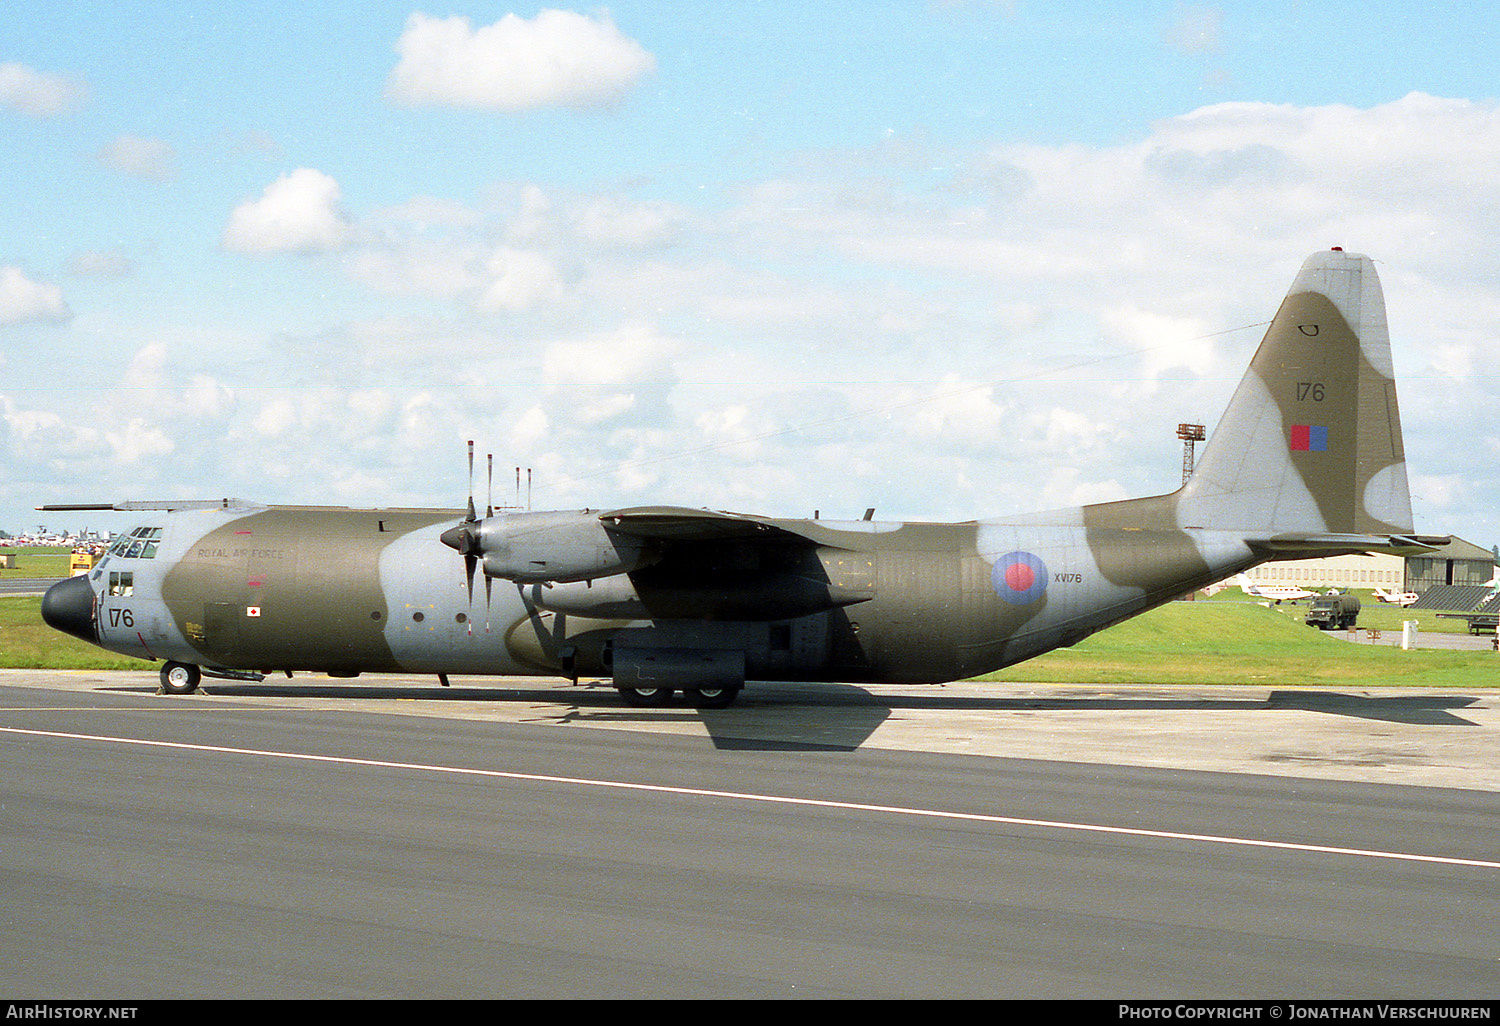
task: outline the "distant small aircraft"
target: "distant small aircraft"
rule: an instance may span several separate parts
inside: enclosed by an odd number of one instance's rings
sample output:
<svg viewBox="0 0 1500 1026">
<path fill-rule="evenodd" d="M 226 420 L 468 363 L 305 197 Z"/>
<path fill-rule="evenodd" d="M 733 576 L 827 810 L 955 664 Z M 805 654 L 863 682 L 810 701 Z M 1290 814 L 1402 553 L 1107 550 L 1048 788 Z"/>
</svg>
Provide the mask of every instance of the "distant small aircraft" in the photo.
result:
<svg viewBox="0 0 1500 1026">
<path fill-rule="evenodd" d="M 700 708 L 728 706 L 748 680 L 931 684 L 981 675 L 1077 642 L 1101 629 L 1265 562 L 1365 552 L 1421 553 L 1449 540 L 1415 535 L 1384 303 L 1373 261 L 1335 249 L 1305 260 L 1189 481 L 1171 494 L 951 524 L 787 519 L 669 506 L 476 514 L 472 492 L 464 509 L 364 509 L 266 505 L 240 500 L 137 502 L 42 508 L 142 510 L 148 518 L 118 538 L 91 573 L 57 583 L 45 594 L 41 612 L 48 625 L 113 651 L 161 662 L 162 690 L 190 694 L 204 675 L 242 680 L 301 670 L 348 678 L 364 672 L 501 675 L 605 677 L 629 705 L 659 705 L 678 693 Z M 483 573 L 482 610 L 473 586 Z"/>
<path fill-rule="evenodd" d="M 1255 597 L 1268 599 L 1279 604 L 1283 601 L 1295 601 L 1307 598 L 1317 597 L 1319 593 L 1288 585 L 1273 585 L 1259 584 L 1253 581 L 1245 574 L 1240 574 L 1234 579 L 1244 592 Z"/>
<path fill-rule="evenodd" d="M 1403 607 L 1409 606 L 1417 601 L 1419 597 L 1416 593 L 1408 592 L 1398 592 L 1393 589 L 1389 592 L 1377 587 L 1374 591 L 1374 595 L 1379 602 L 1393 604 Z"/>
</svg>

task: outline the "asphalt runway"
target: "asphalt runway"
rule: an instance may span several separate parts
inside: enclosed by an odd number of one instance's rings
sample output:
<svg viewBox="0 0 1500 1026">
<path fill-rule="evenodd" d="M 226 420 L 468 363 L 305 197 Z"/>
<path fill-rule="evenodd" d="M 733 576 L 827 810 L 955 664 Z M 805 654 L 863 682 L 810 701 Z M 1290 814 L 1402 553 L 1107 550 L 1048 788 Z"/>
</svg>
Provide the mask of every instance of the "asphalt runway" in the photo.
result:
<svg viewBox="0 0 1500 1026">
<path fill-rule="evenodd" d="M 61 579 L 51 579 L 0 577 L 0 595 L 21 595 L 42 594 L 51 586 Z"/>
<path fill-rule="evenodd" d="M 157 696 L 151 673 L 0 671 L 0 988 L 27 998 L 120 1000 L 189 997 L 723 997 L 1487 1000 L 1500 991 L 1500 705 L 1490 693 L 969 685 L 923 688 L 763 685 L 726 711 L 626 709 L 609 690 L 541 680 L 462 682 L 446 690 L 427 678 L 273 679 L 258 685 L 208 681 L 206 695 Z"/>
</svg>

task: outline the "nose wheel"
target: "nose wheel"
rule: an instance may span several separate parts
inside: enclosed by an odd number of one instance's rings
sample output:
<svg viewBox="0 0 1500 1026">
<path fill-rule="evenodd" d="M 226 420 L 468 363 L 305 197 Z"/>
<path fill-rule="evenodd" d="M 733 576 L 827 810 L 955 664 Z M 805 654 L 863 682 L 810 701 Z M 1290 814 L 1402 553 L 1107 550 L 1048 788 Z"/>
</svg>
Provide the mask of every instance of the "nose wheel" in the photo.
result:
<svg viewBox="0 0 1500 1026">
<path fill-rule="evenodd" d="M 161 688 L 164 693 L 176 695 L 192 694 L 198 689 L 201 679 L 199 666 L 170 661 L 163 665 L 160 671 Z"/>
</svg>

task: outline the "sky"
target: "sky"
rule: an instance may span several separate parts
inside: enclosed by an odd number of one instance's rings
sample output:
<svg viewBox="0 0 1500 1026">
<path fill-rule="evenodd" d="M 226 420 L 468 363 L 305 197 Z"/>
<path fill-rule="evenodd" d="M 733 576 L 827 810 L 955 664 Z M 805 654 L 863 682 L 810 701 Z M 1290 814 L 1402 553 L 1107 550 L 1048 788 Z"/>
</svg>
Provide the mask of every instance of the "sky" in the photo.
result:
<svg viewBox="0 0 1500 1026">
<path fill-rule="evenodd" d="M 1333 245 L 1373 257 L 1386 292 L 1417 530 L 1499 543 L 1500 113 L 1493 59 L 1500 15 L 1474 4 L 899 2 L 619 2 L 596 8 L 478 2 L 20 2 L 0 7 L 0 529 L 128 527 L 129 514 L 37 514 L 41 503 L 236 497 L 269 503 L 462 507 L 468 495 L 543 509 L 666 503 L 793 517 L 965 520 L 1164 492 L 1181 484 L 1180 421 L 1215 424 L 1304 257 Z M 472 484 L 465 463 L 470 438 L 480 454 Z"/>
</svg>

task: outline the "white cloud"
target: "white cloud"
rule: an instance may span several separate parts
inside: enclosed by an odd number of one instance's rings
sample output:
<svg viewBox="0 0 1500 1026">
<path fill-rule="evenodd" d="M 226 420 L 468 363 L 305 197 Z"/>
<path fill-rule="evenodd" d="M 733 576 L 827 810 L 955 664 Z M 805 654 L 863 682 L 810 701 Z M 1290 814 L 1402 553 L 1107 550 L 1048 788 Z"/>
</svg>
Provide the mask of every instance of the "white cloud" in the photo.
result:
<svg viewBox="0 0 1500 1026">
<path fill-rule="evenodd" d="M 87 86 L 81 81 L 52 73 L 40 72 L 20 62 L 0 63 L 0 106 L 34 117 L 49 117 L 67 113 L 77 108 L 87 97 Z"/>
<path fill-rule="evenodd" d="M 1083 462 L 1092 463 L 1097 459 L 1099 469 L 1105 469 L 1111 447 L 1118 447 L 1127 440 L 1119 433 L 1118 418 L 1127 411 L 1066 406 L 1052 408 L 1042 417 L 1032 416 L 1044 425 L 1043 445 L 1050 451 L 1068 453 Z"/>
<path fill-rule="evenodd" d="M 679 209 L 664 202 L 636 203 L 623 201 L 615 197 L 599 196 L 589 201 L 574 216 L 577 231 L 584 240 L 603 246 L 637 249 L 658 247 L 669 243 L 676 235 L 682 217 Z"/>
<path fill-rule="evenodd" d="M 171 417 L 163 416 L 164 411 L 173 411 L 183 422 L 200 425 L 224 422 L 235 410 L 236 393 L 205 373 L 192 374 L 185 385 L 174 380 L 176 372 L 167 345 L 155 341 L 139 349 L 112 384 L 130 397 L 129 408 L 155 411 L 160 423 L 143 420 L 117 437 L 130 440 L 122 443 L 133 452 L 146 453 L 150 445 L 165 446 L 160 452 L 174 452 L 176 445 L 166 433 L 176 425 Z M 113 422 L 119 411 L 114 409 L 109 419 Z M 111 445 L 118 440 L 111 436 Z"/>
<path fill-rule="evenodd" d="M 1411 480 L 1411 489 L 1413 497 L 1428 505 L 1446 510 L 1451 507 L 1470 490 L 1470 478 L 1466 475 L 1429 475 L 1413 474 Z"/>
<path fill-rule="evenodd" d="M 290 397 L 277 397 L 264 402 L 250 422 L 257 435 L 272 438 L 284 435 L 299 423 L 302 405 Z"/>
<path fill-rule="evenodd" d="M 1102 310 L 1099 317 L 1101 328 L 1127 348 L 1144 350 L 1144 372 L 1150 379 L 1157 379 L 1165 372 L 1174 368 L 1185 368 L 1201 375 L 1213 367 L 1214 348 L 1207 336 L 1211 331 L 1204 322 L 1192 317 L 1173 317 L 1138 308 L 1134 304 Z"/>
<path fill-rule="evenodd" d="M 927 391 L 926 401 L 912 400 L 919 404 L 910 406 L 909 419 L 917 433 L 925 439 L 939 439 L 949 446 L 962 446 L 967 443 L 984 445 L 1004 433 L 1008 411 L 1005 405 L 995 401 L 993 386 L 962 382 L 952 374 Z"/>
<path fill-rule="evenodd" d="M 540 303 L 561 299 L 563 292 L 562 278 L 552 261 L 541 253 L 499 246 L 487 259 L 484 270 L 488 282 L 477 295 L 476 305 L 479 310 L 490 313 L 523 311 Z"/>
<path fill-rule="evenodd" d="M 550 309 L 568 298 L 584 278 L 604 271 L 604 287 L 624 284 L 634 253 L 667 251 L 690 221 L 681 206 L 657 201 L 638 201 L 623 193 L 578 193 L 557 189 L 555 198 L 534 185 L 495 187 L 486 203 L 476 206 L 424 195 L 363 217 L 358 235 L 350 234 L 345 268 L 351 276 L 370 288 L 392 295 L 458 300 L 474 312 L 512 314 Z"/>
<path fill-rule="evenodd" d="M 539 406 L 532 406 L 516 418 L 510 434 L 511 446 L 516 450 L 523 452 L 529 451 L 547 438 L 551 427 L 547 413 Z"/>
<path fill-rule="evenodd" d="M 58 286 L 32 280 L 16 266 L 2 266 L 0 270 L 0 325 L 36 321 L 64 321 L 72 316 Z"/>
<path fill-rule="evenodd" d="M 1116 480 L 1095 481 L 1084 479 L 1078 467 L 1065 466 L 1056 468 L 1048 474 L 1038 493 L 1043 508 L 1063 508 L 1082 505 L 1117 501 L 1131 497 L 1131 492 Z"/>
<path fill-rule="evenodd" d="M 161 426 L 150 424 L 144 417 L 135 417 L 104 431 L 104 436 L 113 451 L 114 458 L 121 463 L 131 464 L 171 454 L 177 448 Z"/>
<path fill-rule="evenodd" d="M 475 247 L 456 244 L 449 240 L 398 239 L 362 248 L 350 256 L 347 266 L 350 274 L 367 286 L 391 295 L 409 295 L 451 299 L 479 290 L 486 284 L 486 278 L 475 268 L 480 261 Z"/>
<path fill-rule="evenodd" d="M 337 249 L 349 241 L 353 232 L 352 220 L 341 207 L 341 191 L 336 179 L 316 169 L 301 168 L 279 178 L 266 188 L 259 199 L 246 201 L 234 209 L 224 232 L 223 245 L 228 250 L 257 254 L 281 252 L 310 252 Z"/>
<path fill-rule="evenodd" d="M 529 20 L 510 13 L 493 24 L 474 29 L 467 17 L 434 18 L 420 13 L 411 14 L 396 47 L 401 58 L 389 77 L 385 93 L 394 102 L 407 107 L 434 104 L 512 112 L 555 106 L 582 108 L 604 106 L 618 102 L 642 77 L 655 69 L 655 58 L 638 43 L 622 34 L 607 14 L 594 18 L 563 10 L 545 10 Z"/>
<path fill-rule="evenodd" d="M 56 436 L 64 426 L 64 420 L 55 412 L 20 408 L 8 397 L 0 396 L 0 403 L 8 431 L 23 441 L 29 440 L 40 432 L 44 435 Z"/>
<path fill-rule="evenodd" d="M 156 182 L 167 182 L 177 178 L 176 150 L 163 140 L 130 134 L 124 134 L 117 137 L 98 152 L 97 159 L 106 166 L 125 174 Z"/>
<path fill-rule="evenodd" d="M 680 343 L 659 333 L 654 326 L 642 323 L 631 323 L 614 330 L 575 339 L 557 341 L 547 348 L 543 362 L 543 380 L 549 384 L 617 385 L 624 384 L 659 383 L 672 377 L 669 360 L 680 351 Z"/>
</svg>

